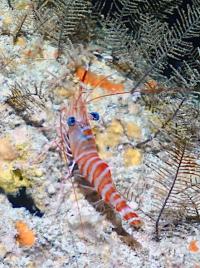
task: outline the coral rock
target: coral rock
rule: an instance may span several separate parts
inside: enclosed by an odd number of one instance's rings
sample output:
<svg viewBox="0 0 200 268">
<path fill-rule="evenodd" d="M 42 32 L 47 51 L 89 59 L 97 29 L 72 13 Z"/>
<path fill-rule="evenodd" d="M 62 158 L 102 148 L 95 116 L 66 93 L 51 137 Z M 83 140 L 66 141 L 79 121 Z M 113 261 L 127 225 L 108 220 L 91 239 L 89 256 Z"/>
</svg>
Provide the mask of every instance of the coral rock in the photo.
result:
<svg viewBox="0 0 200 268">
<path fill-rule="evenodd" d="M 0 140 L 0 159 L 3 160 L 11 161 L 17 158 L 18 156 L 17 150 L 14 147 L 11 143 L 8 138 L 3 138 L 1 139 Z"/>
</svg>

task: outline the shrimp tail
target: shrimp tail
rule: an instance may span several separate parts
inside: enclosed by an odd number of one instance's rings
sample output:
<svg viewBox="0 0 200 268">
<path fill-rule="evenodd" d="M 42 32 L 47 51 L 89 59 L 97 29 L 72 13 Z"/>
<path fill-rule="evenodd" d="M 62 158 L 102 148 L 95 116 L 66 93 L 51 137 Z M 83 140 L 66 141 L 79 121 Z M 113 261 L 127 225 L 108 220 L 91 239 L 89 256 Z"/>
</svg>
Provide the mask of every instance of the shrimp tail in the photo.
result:
<svg viewBox="0 0 200 268">
<path fill-rule="evenodd" d="M 137 229 L 142 226 L 142 221 L 136 212 L 133 211 L 128 205 L 126 201 L 118 192 L 114 184 L 108 164 L 100 158 L 97 153 L 91 152 L 92 153 L 82 155 L 82 157 L 78 159 L 77 163 L 79 167 L 81 173 L 88 182 L 92 185 L 102 198 L 104 202 L 113 207 L 116 212 L 120 214 L 122 218 L 126 221 L 132 226 Z"/>
</svg>

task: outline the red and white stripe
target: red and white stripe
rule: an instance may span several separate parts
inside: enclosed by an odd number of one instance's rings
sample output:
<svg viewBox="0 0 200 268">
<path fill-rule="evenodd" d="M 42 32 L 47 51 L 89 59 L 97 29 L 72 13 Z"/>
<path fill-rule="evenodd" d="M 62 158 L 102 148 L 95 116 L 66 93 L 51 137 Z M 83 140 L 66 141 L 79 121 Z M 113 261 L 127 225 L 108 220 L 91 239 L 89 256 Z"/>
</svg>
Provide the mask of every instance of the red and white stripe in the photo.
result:
<svg viewBox="0 0 200 268">
<path fill-rule="evenodd" d="M 95 189 L 100 195 L 105 202 L 110 205 L 121 215 L 124 220 L 128 221 L 128 223 L 136 228 L 138 228 L 142 225 L 142 221 L 137 214 L 127 204 L 125 199 L 121 197 L 117 191 L 112 179 L 111 173 L 108 164 L 99 157 L 97 151 L 94 137 L 91 130 L 90 126 L 87 126 L 83 129 L 81 129 L 81 135 L 69 135 L 70 145 L 73 144 L 77 146 L 72 146 L 72 153 L 75 160 L 78 165 L 81 174 Z M 85 133 L 85 129 L 87 132 Z"/>
</svg>

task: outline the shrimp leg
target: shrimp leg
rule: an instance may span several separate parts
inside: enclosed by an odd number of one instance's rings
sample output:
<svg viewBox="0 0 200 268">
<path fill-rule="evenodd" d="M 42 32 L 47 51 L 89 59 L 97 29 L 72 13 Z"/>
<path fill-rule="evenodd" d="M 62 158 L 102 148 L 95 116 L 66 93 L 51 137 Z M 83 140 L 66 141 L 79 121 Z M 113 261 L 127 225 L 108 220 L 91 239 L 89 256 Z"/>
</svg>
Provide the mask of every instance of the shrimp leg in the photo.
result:
<svg viewBox="0 0 200 268">
<path fill-rule="evenodd" d="M 76 163 L 74 160 L 71 165 L 68 168 L 67 174 L 63 177 L 61 183 L 59 192 L 56 203 L 55 210 L 55 214 L 57 214 L 61 205 L 64 201 L 65 193 L 64 191 L 65 181 L 70 179 L 72 177 L 74 168 L 76 164 Z"/>
</svg>

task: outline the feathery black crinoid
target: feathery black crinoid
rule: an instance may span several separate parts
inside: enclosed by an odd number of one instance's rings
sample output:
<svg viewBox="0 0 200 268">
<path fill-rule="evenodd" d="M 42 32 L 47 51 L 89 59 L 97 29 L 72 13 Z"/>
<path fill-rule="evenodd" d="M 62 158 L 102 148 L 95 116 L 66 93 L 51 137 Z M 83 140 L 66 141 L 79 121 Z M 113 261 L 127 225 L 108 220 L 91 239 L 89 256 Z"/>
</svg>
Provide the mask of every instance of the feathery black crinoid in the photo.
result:
<svg viewBox="0 0 200 268">
<path fill-rule="evenodd" d="M 169 78 L 176 76 L 176 80 L 175 85 L 180 82 L 180 78 L 176 71 L 180 72 L 182 77 L 188 76 L 188 70 L 183 63 L 184 60 L 190 66 L 194 65 L 197 60 L 194 56 L 194 51 L 198 50 L 197 45 L 200 40 L 200 0 L 195 0 L 191 1 L 183 0 L 178 1 L 168 0 L 157 1 L 155 0 L 139 1 L 121 0 L 111 1 L 110 10 L 106 12 L 105 6 L 109 6 L 106 1 L 99 0 L 94 2 L 99 6 L 102 13 L 106 14 L 106 18 L 101 18 L 99 23 L 102 24 L 104 34 L 102 36 L 100 31 L 98 31 L 100 44 L 105 44 L 105 49 L 110 50 L 111 54 L 121 62 L 127 63 L 133 69 L 143 69 L 143 74 L 149 68 L 149 74 L 155 78 L 162 76 L 162 79 L 171 86 L 171 84 L 165 76 Z M 141 58 L 141 54 L 144 58 L 142 62 Z M 134 74 L 133 70 L 131 73 Z"/>
<path fill-rule="evenodd" d="M 24 86 L 23 85 L 16 82 L 10 89 L 10 94 L 7 98 L 6 103 L 7 103 L 24 119 L 27 124 L 30 124 L 36 126 L 42 126 L 43 122 L 40 117 L 41 111 L 46 109 L 45 102 L 45 98 L 42 92 L 42 82 L 39 88 L 35 84 L 33 90 L 29 90 Z"/>
<path fill-rule="evenodd" d="M 153 113 L 157 119 L 155 123 L 152 119 L 152 133 L 148 138 L 135 146 L 148 151 L 145 162 L 151 176 L 147 182 L 149 189 L 153 187 L 153 194 L 151 200 L 153 200 L 151 215 L 155 223 L 156 236 L 161 235 L 164 226 L 177 224 L 186 220 L 200 220 L 200 176 L 199 125 L 200 119 L 198 103 L 199 97 L 200 70 L 198 41 L 200 34 L 200 0 L 189 1 L 183 0 L 178 1 L 168 0 L 149 0 L 145 1 L 115 0 L 111 4 L 106 1 L 98 0 L 94 4 L 104 16 L 98 19 L 97 35 L 97 41 L 105 51 L 113 56 L 115 62 L 121 66 L 126 66 L 126 74 L 129 70 L 129 76 L 139 81 L 133 89 L 132 94 L 138 85 L 150 76 L 163 84 L 163 90 L 160 94 L 144 95 L 143 99 L 148 110 L 153 107 Z"/>
<path fill-rule="evenodd" d="M 35 27 L 35 31 L 38 31 L 48 38 L 55 40 L 60 43 L 64 41 L 69 38 L 72 40 L 80 41 L 82 39 L 88 39 L 89 32 L 88 31 L 88 25 L 87 25 L 90 13 L 91 13 L 91 6 L 90 1 L 84 0 L 53 0 L 49 1 L 39 1 L 34 10 L 35 21 L 36 23 Z"/>
<path fill-rule="evenodd" d="M 159 117 L 163 122 L 158 128 L 152 136 L 152 138 L 146 141 L 151 147 L 151 151 L 146 158 L 145 163 L 148 168 L 150 184 L 153 185 L 152 203 L 151 214 L 155 221 L 155 229 L 157 239 L 160 235 L 161 231 L 167 226 L 177 225 L 185 220 L 193 220 L 200 221 L 200 160 L 199 119 L 200 119 L 198 103 L 192 95 L 190 97 L 188 94 L 177 101 L 177 96 L 170 97 L 168 107 L 163 108 L 163 115 L 160 110 Z M 171 112 L 166 113 L 170 106 L 171 108 Z M 155 143 L 151 142 L 154 140 L 158 141 Z M 167 118 L 170 114 L 171 113 L 171 117 Z"/>
</svg>

